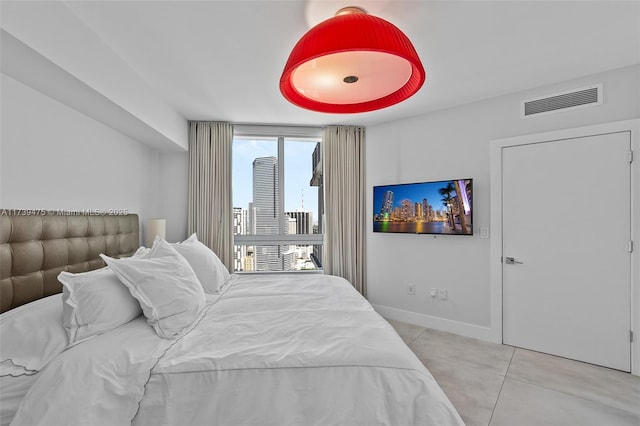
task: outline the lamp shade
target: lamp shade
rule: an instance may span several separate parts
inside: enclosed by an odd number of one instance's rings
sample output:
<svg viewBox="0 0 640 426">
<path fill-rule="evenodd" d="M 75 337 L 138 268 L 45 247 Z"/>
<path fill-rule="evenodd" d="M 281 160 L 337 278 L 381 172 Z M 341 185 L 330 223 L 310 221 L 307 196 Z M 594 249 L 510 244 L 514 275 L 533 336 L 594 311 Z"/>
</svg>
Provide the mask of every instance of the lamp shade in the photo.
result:
<svg viewBox="0 0 640 426">
<path fill-rule="evenodd" d="M 284 97 L 295 105 L 314 111 L 330 113 L 355 113 L 371 111 L 391 106 L 410 97 L 420 89 L 426 78 L 425 70 L 411 41 L 397 27 L 383 19 L 368 14 L 361 9 L 350 7 L 340 11 L 335 16 L 320 23 L 307 32 L 294 47 L 285 66 L 280 81 L 280 90 Z"/>
<path fill-rule="evenodd" d="M 158 236 L 164 239 L 166 238 L 166 220 L 159 218 L 151 218 L 147 220 L 146 233 L 146 247 L 151 247 L 156 236 Z"/>
</svg>

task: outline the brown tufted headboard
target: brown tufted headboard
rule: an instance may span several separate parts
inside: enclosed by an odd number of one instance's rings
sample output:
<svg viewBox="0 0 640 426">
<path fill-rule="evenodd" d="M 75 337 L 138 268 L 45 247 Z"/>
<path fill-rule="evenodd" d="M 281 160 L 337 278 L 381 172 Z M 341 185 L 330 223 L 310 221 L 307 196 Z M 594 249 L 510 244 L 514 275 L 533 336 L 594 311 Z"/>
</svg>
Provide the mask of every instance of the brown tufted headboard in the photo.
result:
<svg viewBox="0 0 640 426">
<path fill-rule="evenodd" d="M 0 313 L 37 299 L 61 292 L 62 286 L 56 278 L 61 271 L 82 272 L 103 267 L 104 263 L 99 257 L 100 252 L 112 257 L 121 257 L 131 255 L 139 246 L 139 219 L 137 214 L 114 215 L 100 214 L 66 214 L 48 211 L 8 210 L 0 210 Z"/>
</svg>

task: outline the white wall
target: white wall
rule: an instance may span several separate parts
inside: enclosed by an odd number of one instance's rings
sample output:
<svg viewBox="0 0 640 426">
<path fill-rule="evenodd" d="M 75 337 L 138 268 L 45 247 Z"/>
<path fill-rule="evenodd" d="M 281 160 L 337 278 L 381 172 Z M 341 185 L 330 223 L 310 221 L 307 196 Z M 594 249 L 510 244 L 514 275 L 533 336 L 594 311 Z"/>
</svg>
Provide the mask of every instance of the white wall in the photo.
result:
<svg viewBox="0 0 640 426">
<path fill-rule="evenodd" d="M 166 237 L 167 241 L 173 242 L 185 240 L 187 236 L 188 188 L 188 152 L 175 154 L 164 153 L 160 155 L 159 164 L 159 180 L 160 184 L 159 197 L 159 205 L 160 217 L 165 218 L 167 222 Z"/>
<path fill-rule="evenodd" d="M 1 79 L 1 119 L 2 127 L 0 141 L 0 208 L 37 209 L 68 209 L 72 210 L 93 209 L 124 209 L 140 215 L 142 224 L 147 215 L 155 215 L 152 197 L 154 181 L 152 177 L 154 157 L 152 149 L 2 74 Z"/>
<path fill-rule="evenodd" d="M 520 93 L 509 95 L 399 121 L 367 127 L 367 156 L 368 218 L 373 214 L 372 187 L 376 185 L 470 177 L 474 179 L 474 237 L 389 234 L 374 234 L 369 221 L 367 237 L 367 278 L 368 298 L 378 311 L 387 317 L 485 339 L 490 339 L 490 288 L 489 239 L 479 239 L 479 227 L 489 226 L 489 143 L 495 139 L 640 117 L 640 66 L 633 66 Z M 524 99 L 578 88 L 603 82 L 604 102 L 602 106 L 520 119 L 520 102 Z M 443 288 L 448 290 L 448 301 L 430 301 L 428 288 Z M 415 295 L 407 295 L 407 283 L 415 283 Z M 429 91 L 429 81 L 422 90 Z"/>
</svg>

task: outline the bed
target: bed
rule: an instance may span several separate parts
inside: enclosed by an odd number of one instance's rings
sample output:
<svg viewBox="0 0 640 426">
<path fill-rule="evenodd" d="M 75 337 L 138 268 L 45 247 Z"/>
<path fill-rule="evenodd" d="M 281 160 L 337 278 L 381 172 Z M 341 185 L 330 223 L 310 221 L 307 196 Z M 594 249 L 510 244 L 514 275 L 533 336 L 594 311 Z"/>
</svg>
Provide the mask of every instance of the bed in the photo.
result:
<svg viewBox="0 0 640 426">
<path fill-rule="evenodd" d="M 105 216 L 0 215 L 1 288 L 0 419 L 3 425 L 66 424 L 117 425 L 372 425 L 461 425 L 461 418 L 428 371 L 403 342 L 395 331 L 348 282 L 338 277 L 319 274 L 229 274 L 216 256 L 193 236 L 176 245 L 157 239 L 152 248 L 139 247 L 137 215 Z"/>
</svg>

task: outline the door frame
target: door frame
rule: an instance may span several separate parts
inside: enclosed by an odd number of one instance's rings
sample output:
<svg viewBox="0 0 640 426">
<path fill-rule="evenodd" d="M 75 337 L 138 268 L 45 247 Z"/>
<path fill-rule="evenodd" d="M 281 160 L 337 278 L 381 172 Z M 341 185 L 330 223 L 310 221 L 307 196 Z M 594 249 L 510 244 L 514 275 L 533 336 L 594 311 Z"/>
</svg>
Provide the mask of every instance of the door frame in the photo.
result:
<svg viewBox="0 0 640 426">
<path fill-rule="evenodd" d="M 635 335 L 631 346 L 631 374 L 640 376 L 640 171 L 638 165 L 640 161 L 640 118 L 588 126 L 493 140 L 490 144 L 490 224 L 492 231 L 490 242 L 490 335 L 493 342 L 503 343 L 503 305 L 502 248 L 503 244 L 502 225 L 502 158 L 503 148 L 545 142 L 550 142 L 609 133 L 629 132 L 631 137 L 631 148 L 635 155 L 631 168 L 631 237 L 634 244 L 634 249 L 631 255 L 631 329 Z"/>
</svg>

